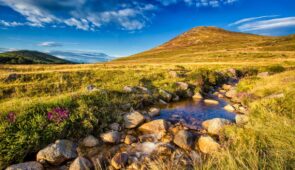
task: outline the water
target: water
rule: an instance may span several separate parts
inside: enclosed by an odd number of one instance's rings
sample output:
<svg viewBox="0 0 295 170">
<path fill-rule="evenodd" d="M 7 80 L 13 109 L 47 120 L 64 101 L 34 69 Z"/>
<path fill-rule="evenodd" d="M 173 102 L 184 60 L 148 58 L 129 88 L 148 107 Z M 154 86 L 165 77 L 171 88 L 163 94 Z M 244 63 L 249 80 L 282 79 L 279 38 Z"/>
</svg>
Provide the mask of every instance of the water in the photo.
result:
<svg viewBox="0 0 295 170">
<path fill-rule="evenodd" d="M 222 108 L 228 104 L 225 100 L 214 98 L 214 100 L 218 100 L 220 104 L 216 105 L 213 105 L 205 104 L 203 100 L 195 101 L 191 99 L 183 101 L 178 102 L 170 103 L 167 105 L 160 106 L 161 110 L 161 112 L 160 116 L 159 116 L 154 119 L 164 119 L 169 121 L 173 123 L 177 123 L 179 122 L 184 125 L 191 129 L 195 129 L 196 130 L 201 129 L 201 125 L 203 121 L 210 119 L 217 118 L 222 118 L 234 121 L 235 117 L 235 113 L 232 113 L 227 111 Z"/>
</svg>

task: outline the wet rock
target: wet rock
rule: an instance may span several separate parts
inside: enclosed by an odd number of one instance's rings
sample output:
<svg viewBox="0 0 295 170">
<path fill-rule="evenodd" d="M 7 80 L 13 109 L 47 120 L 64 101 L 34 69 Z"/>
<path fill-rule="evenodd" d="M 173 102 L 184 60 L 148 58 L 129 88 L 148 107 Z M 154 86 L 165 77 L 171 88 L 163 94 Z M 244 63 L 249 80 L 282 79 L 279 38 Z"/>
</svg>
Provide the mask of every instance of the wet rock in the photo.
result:
<svg viewBox="0 0 295 170">
<path fill-rule="evenodd" d="M 83 157 L 79 157 L 75 159 L 70 166 L 69 170 L 90 170 L 93 166 L 91 162 L 87 159 Z"/>
<path fill-rule="evenodd" d="M 165 105 L 169 104 L 161 99 L 159 99 L 159 103 Z"/>
<path fill-rule="evenodd" d="M 144 122 L 145 121 L 145 117 L 140 113 L 136 111 L 129 113 L 124 116 L 124 119 L 125 127 L 129 129 L 134 128 L 138 126 Z"/>
<path fill-rule="evenodd" d="M 205 153 L 206 154 L 211 154 L 218 151 L 220 148 L 220 146 L 212 137 L 208 136 L 202 136 L 198 139 L 197 144 L 197 145 L 201 152 Z"/>
<path fill-rule="evenodd" d="M 123 89 L 123 91 L 128 92 L 126 93 L 131 93 L 136 92 L 136 89 L 133 87 L 129 86 L 125 86 Z"/>
<path fill-rule="evenodd" d="M 235 110 L 236 109 L 232 106 L 228 104 L 228 105 L 225 106 L 224 109 L 230 112 L 234 112 Z"/>
<path fill-rule="evenodd" d="M 181 90 L 187 90 L 189 88 L 189 84 L 182 82 L 176 82 L 175 85 Z"/>
<path fill-rule="evenodd" d="M 172 98 L 172 94 L 171 94 L 168 92 L 164 90 L 160 89 L 159 92 L 160 96 L 167 102 L 170 102 Z"/>
<path fill-rule="evenodd" d="M 116 131 L 110 131 L 112 132 L 107 132 L 100 135 L 101 138 L 104 142 L 109 143 L 119 143 L 121 138 L 121 133 L 120 133 Z"/>
<path fill-rule="evenodd" d="M 127 165 L 128 159 L 128 154 L 124 152 L 122 153 L 118 153 L 113 157 L 111 161 L 111 165 L 116 169 L 120 169 L 123 168 Z"/>
<path fill-rule="evenodd" d="M 176 102 L 180 100 L 180 97 L 177 95 L 175 95 L 172 100 L 172 101 Z"/>
<path fill-rule="evenodd" d="M 269 76 L 269 72 L 262 72 L 257 75 L 259 77 L 268 77 Z"/>
<path fill-rule="evenodd" d="M 191 132 L 184 130 L 180 130 L 175 136 L 173 142 L 178 146 L 183 149 L 189 150 L 193 148 L 192 147 L 194 142 L 194 136 Z"/>
<path fill-rule="evenodd" d="M 150 108 L 148 113 L 149 115 L 149 116 L 153 117 L 161 115 L 160 114 L 160 109 L 158 108 Z"/>
<path fill-rule="evenodd" d="M 236 115 L 235 120 L 235 121 L 237 125 L 241 125 L 245 124 L 249 122 L 249 117 L 245 115 Z"/>
<path fill-rule="evenodd" d="M 203 98 L 201 94 L 198 92 L 197 93 L 196 92 L 192 98 L 195 100 L 199 100 Z"/>
<path fill-rule="evenodd" d="M 110 129 L 114 131 L 120 131 L 121 129 L 121 128 L 120 124 L 116 123 L 112 123 L 110 126 Z"/>
<path fill-rule="evenodd" d="M 221 129 L 225 126 L 230 124 L 232 122 L 230 121 L 225 119 L 219 118 L 215 118 L 213 119 L 207 120 L 202 123 L 203 128 L 207 130 L 208 132 L 209 133 L 214 135 L 218 135 Z"/>
<path fill-rule="evenodd" d="M 139 127 L 139 131 L 140 131 L 147 134 L 157 134 L 161 135 L 165 134 L 168 128 L 168 125 L 166 121 L 162 119 L 158 119 L 160 120 L 156 120 L 146 123 Z"/>
<path fill-rule="evenodd" d="M 54 143 L 49 145 L 45 148 L 41 150 L 37 153 L 37 161 L 43 163 L 47 162 L 54 165 L 58 165 L 64 162 L 64 161 L 72 159 L 77 157 L 77 153 L 76 150 L 77 146 L 71 141 L 67 140 L 58 140 Z"/>
<path fill-rule="evenodd" d="M 203 101 L 207 104 L 218 105 L 219 103 L 219 101 L 210 99 L 206 99 Z"/>
<path fill-rule="evenodd" d="M 128 145 L 129 145 L 137 141 L 136 137 L 135 137 L 131 135 L 126 135 L 125 140 L 124 138 L 124 143 Z"/>
<path fill-rule="evenodd" d="M 30 161 L 32 162 L 27 162 L 18 164 L 12 165 L 6 168 L 6 170 L 44 170 L 43 165 L 36 161 Z"/>
<path fill-rule="evenodd" d="M 228 91 L 225 93 L 226 98 L 227 97 L 230 98 L 234 98 L 237 94 L 237 93 L 236 89 L 232 89 Z"/>
<path fill-rule="evenodd" d="M 83 139 L 82 144 L 83 146 L 88 147 L 93 147 L 98 145 L 99 144 L 99 140 L 93 136 L 91 135 L 87 136 L 87 137 Z"/>
</svg>

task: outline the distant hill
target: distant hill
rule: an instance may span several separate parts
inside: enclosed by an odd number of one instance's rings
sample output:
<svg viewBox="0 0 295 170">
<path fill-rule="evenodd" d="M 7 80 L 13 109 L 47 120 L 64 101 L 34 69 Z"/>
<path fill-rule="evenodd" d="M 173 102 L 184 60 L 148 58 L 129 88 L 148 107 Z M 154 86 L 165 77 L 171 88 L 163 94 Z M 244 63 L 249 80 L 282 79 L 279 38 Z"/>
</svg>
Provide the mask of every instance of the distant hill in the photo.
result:
<svg viewBox="0 0 295 170">
<path fill-rule="evenodd" d="M 0 64 L 69 64 L 74 62 L 69 61 L 44 53 L 36 51 L 21 50 L 19 51 L 12 51 L 8 52 L 0 53 Z"/>
<path fill-rule="evenodd" d="M 128 57 L 120 58 L 114 61 L 146 62 L 153 62 L 158 61 L 162 59 L 168 62 L 173 60 L 174 61 L 182 57 L 186 62 L 190 62 L 192 58 L 195 62 L 198 58 L 200 61 L 202 56 L 198 54 L 222 54 L 232 52 L 251 52 L 282 51 L 295 51 L 295 35 L 277 37 L 271 36 L 264 36 L 244 33 L 234 32 L 228 31 L 220 28 L 214 27 L 196 27 L 157 47 L 147 51 Z M 208 59 L 207 55 L 205 58 Z"/>
</svg>

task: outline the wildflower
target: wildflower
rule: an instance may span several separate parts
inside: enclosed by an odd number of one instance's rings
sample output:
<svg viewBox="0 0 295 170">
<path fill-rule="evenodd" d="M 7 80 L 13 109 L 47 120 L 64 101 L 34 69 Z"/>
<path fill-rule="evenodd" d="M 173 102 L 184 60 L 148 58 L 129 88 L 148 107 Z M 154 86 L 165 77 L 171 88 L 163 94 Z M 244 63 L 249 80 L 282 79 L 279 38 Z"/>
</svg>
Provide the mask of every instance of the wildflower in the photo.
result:
<svg viewBox="0 0 295 170">
<path fill-rule="evenodd" d="M 47 113 L 47 116 L 48 120 L 58 123 L 59 123 L 65 120 L 69 117 L 69 111 L 66 109 L 60 108 L 58 107 L 51 110 L 51 111 Z"/>
<path fill-rule="evenodd" d="M 14 112 L 10 112 L 7 116 L 7 120 L 11 123 L 14 123 L 16 120 L 16 114 Z"/>
</svg>

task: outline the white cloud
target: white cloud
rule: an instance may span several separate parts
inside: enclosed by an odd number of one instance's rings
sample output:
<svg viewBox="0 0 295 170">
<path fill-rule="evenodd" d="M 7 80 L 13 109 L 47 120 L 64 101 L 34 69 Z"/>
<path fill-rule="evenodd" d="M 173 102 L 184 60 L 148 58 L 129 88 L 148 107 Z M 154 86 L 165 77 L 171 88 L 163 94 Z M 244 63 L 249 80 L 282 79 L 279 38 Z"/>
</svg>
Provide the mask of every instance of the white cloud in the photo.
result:
<svg viewBox="0 0 295 170">
<path fill-rule="evenodd" d="M 229 26 L 233 26 L 238 25 L 252 21 L 253 21 L 265 18 L 274 18 L 280 16 L 278 15 L 265 15 L 267 16 L 263 16 L 253 17 L 241 19 L 230 24 L 229 25 Z"/>
<path fill-rule="evenodd" d="M 42 42 L 36 45 L 39 45 L 37 46 L 46 47 L 57 47 L 64 46 L 60 43 L 54 42 Z"/>
<path fill-rule="evenodd" d="M 13 27 L 26 25 L 26 23 L 14 22 L 16 21 L 10 22 L 2 20 L 0 20 L 0 25 L 8 27 Z"/>
</svg>

